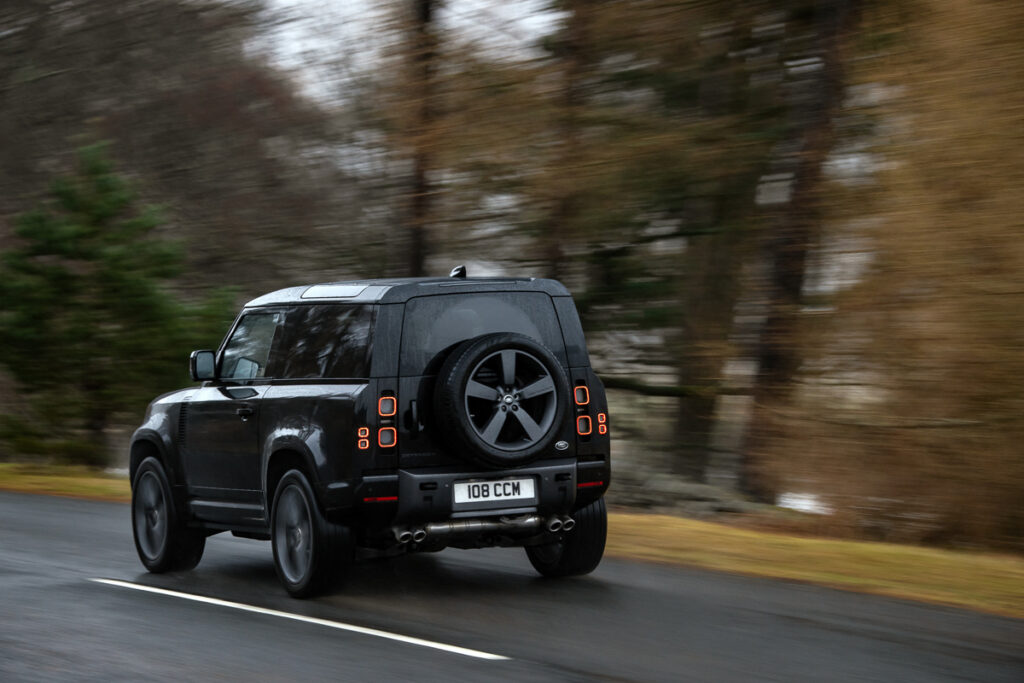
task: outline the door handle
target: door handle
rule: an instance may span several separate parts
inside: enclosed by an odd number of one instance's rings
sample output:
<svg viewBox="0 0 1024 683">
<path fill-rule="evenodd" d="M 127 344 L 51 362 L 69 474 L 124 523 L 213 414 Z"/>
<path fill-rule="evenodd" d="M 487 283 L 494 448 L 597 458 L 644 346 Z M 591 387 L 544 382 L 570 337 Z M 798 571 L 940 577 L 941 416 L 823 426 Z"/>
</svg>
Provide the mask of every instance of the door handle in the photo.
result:
<svg viewBox="0 0 1024 683">
<path fill-rule="evenodd" d="M 417 400 L 412 400 L 410 403 L 409 410 L 407 416 L 406 427 L 408 431 L 414 434 L 418 433 L 420 430 Z"/>
<path fill-rule="evenodd" d="M 244 406 L 236 409 L 235 414 L 245 419 L 253 415 L 255 413 L 251 407 Z"/>
</svg>

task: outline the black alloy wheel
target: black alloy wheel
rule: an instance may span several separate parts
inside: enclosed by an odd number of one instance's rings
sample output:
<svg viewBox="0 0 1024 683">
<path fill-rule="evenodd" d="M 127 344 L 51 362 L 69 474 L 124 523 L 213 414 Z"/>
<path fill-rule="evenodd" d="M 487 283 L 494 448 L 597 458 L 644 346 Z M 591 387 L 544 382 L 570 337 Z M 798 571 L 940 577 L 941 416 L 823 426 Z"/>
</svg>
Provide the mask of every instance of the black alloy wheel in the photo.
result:
<svg viewBox="0 0 1024 683">
<path fill-rule="evenodd" d="M 156 458 L 148 457 L 138 466 L 132 485 L 132 517 L 133 537 L 140 560 L 150 572 L 157 573 L 195 568 L 201 558 L 205 547 L 205 533 L 201 530 L 187 528 L 177 515 L 175 505 L 163 466 Z"/>
<path fill-rule="evenodd" d="M 276 489 L 272 509 L 271 536 L 275 568 L 281 582 L 290 595 L 299 598 L 309 597 L 330 589 L 343 578 L 353 558 L 352 544 L 348 529 L 342 525 L 328 521 L 320 511 L 306 476 L 298 470 L 290 470 L 284 475 Z"/>
<path fill-rule="evenodd" d="M 487 445 L 500 450 L 516 451 L 532 446 L 545 436 L 553 423 L 556 412 L 555 384 L 549 371 L 535 356 L 523 350 L 511 348 L 496 351 L 488 355 L 470 371 L 465 393 L 464 409 L 478 437 Z"/>
<path fill-rule="evenodd" d="M 563 425 L 569 393 L 565 372 L 557 358 L 541 344 L 526 336 L 512 333 L 488 334 L 463 342 L 450 355 L 441 368 L 435 390 L 435 414 L 440 433 L 454 450 L 483 465 L 499 468 L 522 466 L 542 455 L 556 440 Z"/>
<path fill-rule="evenodd" d="M 140 549 L 144 556 L 152 561 L 163 553 L 167 544 L 169 507 L 155 472 L 150 470 L 142 473 L 137 482 L 133 505 L 134 522 Z"/>
<path fill-rule="evenodd" d="M 308 503 L 297 483 L 290 483 L 282 491 L 278 499 L 274 533 L 280 545 L 278 552 L 281 571 L 288 583 L 298 584 L 309 574 L 313 555 L 312 518 Z"/>
</svg>

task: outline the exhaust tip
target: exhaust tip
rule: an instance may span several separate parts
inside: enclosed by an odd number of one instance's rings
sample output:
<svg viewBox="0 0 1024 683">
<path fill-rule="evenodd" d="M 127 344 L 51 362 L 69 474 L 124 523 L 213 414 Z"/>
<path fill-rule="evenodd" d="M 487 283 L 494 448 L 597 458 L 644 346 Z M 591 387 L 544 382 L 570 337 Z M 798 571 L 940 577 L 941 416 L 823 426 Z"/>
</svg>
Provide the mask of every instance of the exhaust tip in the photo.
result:
<svg viewBox="0 0 1024 683">
<path fill-rule="evenodd" d="M 575 527 L 575 523 L 574 519 L 570 517 L 567 517 L 562 520 L 562 531 L 570 531 Z"/>
<path fill-rule="evenodd" d="M 421 542 L 426 539 L 427 535 L 426 530 L 422 529 L 417 529 L 411 533 L 411 537 L 412 541 L 417 543 Z"/>
<path fill-rule="evenodd" d="M 563 528 L 563 524 L 561 520 L 557 518 L 552 518 L 548 520 L 547 527 L 548 531 L 553 532 L 557 532 Z"/>
<path fill-rule="evenodd" d="M 413 533 L 407 529 L 403 529 L 401 530 L 396 530 L 395 535 L 396 539 L 401 543 L 405 544 L 413 540 Z"/>
</svg>

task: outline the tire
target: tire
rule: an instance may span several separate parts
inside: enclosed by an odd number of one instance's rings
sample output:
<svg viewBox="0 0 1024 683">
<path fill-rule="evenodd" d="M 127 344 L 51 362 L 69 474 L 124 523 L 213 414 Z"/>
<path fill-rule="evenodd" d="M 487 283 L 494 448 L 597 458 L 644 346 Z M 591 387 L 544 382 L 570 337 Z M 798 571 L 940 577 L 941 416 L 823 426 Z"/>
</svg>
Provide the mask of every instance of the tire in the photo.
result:
<svg viewBox="0 0 1024 683">
<path fill-rule="evenodd" d="M 133 537 L 139 558 L 148 571 L 155 573 L 193 569 L 201 559 L 205 546 L 206 535 L 202 530 L 188 528 L 178 515 L 168 480 L 163 465 L 155 457 L 148 457 L 139 465 L 132 483 L 132 519 Z"/>
<path fill-rule="evenodd" d="M 441 368 L 435 389 L 435 419 L 439 432 L 453 451 L 481 465 L 496 468 L 518 467 L 531 462 L 548 450 L 557 438 L 565 420 L 569 391 L 568 381 L 560 363 L 549 350 L 529 337 L 511 332 L 480 336 L 462 343 L 449 356 Z"/>
<path fill-rule="evenodd" d="M 271 532 L 275 569 L 282 584 L 293 598 L 306 598 L 325 592 L 338 584 L 347 572 L 353 557 L 353 548 L 349 531 L 345 526 L 331 522 L 324 518 L 318 507 L 311 487 L 305 475 L 298 470 L 290 470 L 281 479 L 274 494 L 271 521 Z"/>
<path fill-rule="evenodd" d="M 555 578 L 588 574 L 598 566 L 602 558 L 607 534 L 607 514 L 604 498 L 586 506 L 573 515 L 576 525 L 572 531 L 563 533 L 559 540 L 545 545 L 526 547 L 527 556 L 534 568 L 543 576 Z"/>
</svg>

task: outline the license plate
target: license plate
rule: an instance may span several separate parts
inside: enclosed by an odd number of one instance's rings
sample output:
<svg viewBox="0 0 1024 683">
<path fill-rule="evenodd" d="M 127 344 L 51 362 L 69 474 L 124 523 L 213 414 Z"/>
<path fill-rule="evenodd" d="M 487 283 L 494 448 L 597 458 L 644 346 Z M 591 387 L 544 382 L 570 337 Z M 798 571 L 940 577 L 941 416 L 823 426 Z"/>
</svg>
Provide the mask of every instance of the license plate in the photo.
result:
<svg viewBox="0 0 1024 683">
<path fill-rule="evenodd" d="M 534 482 L 533 478 L 516 479 L 475 482 L 458 482 L 454 484 L 454 500 L 456 504 L 478 502 L 531 499 L 535 496 Z"/>
</svg>

